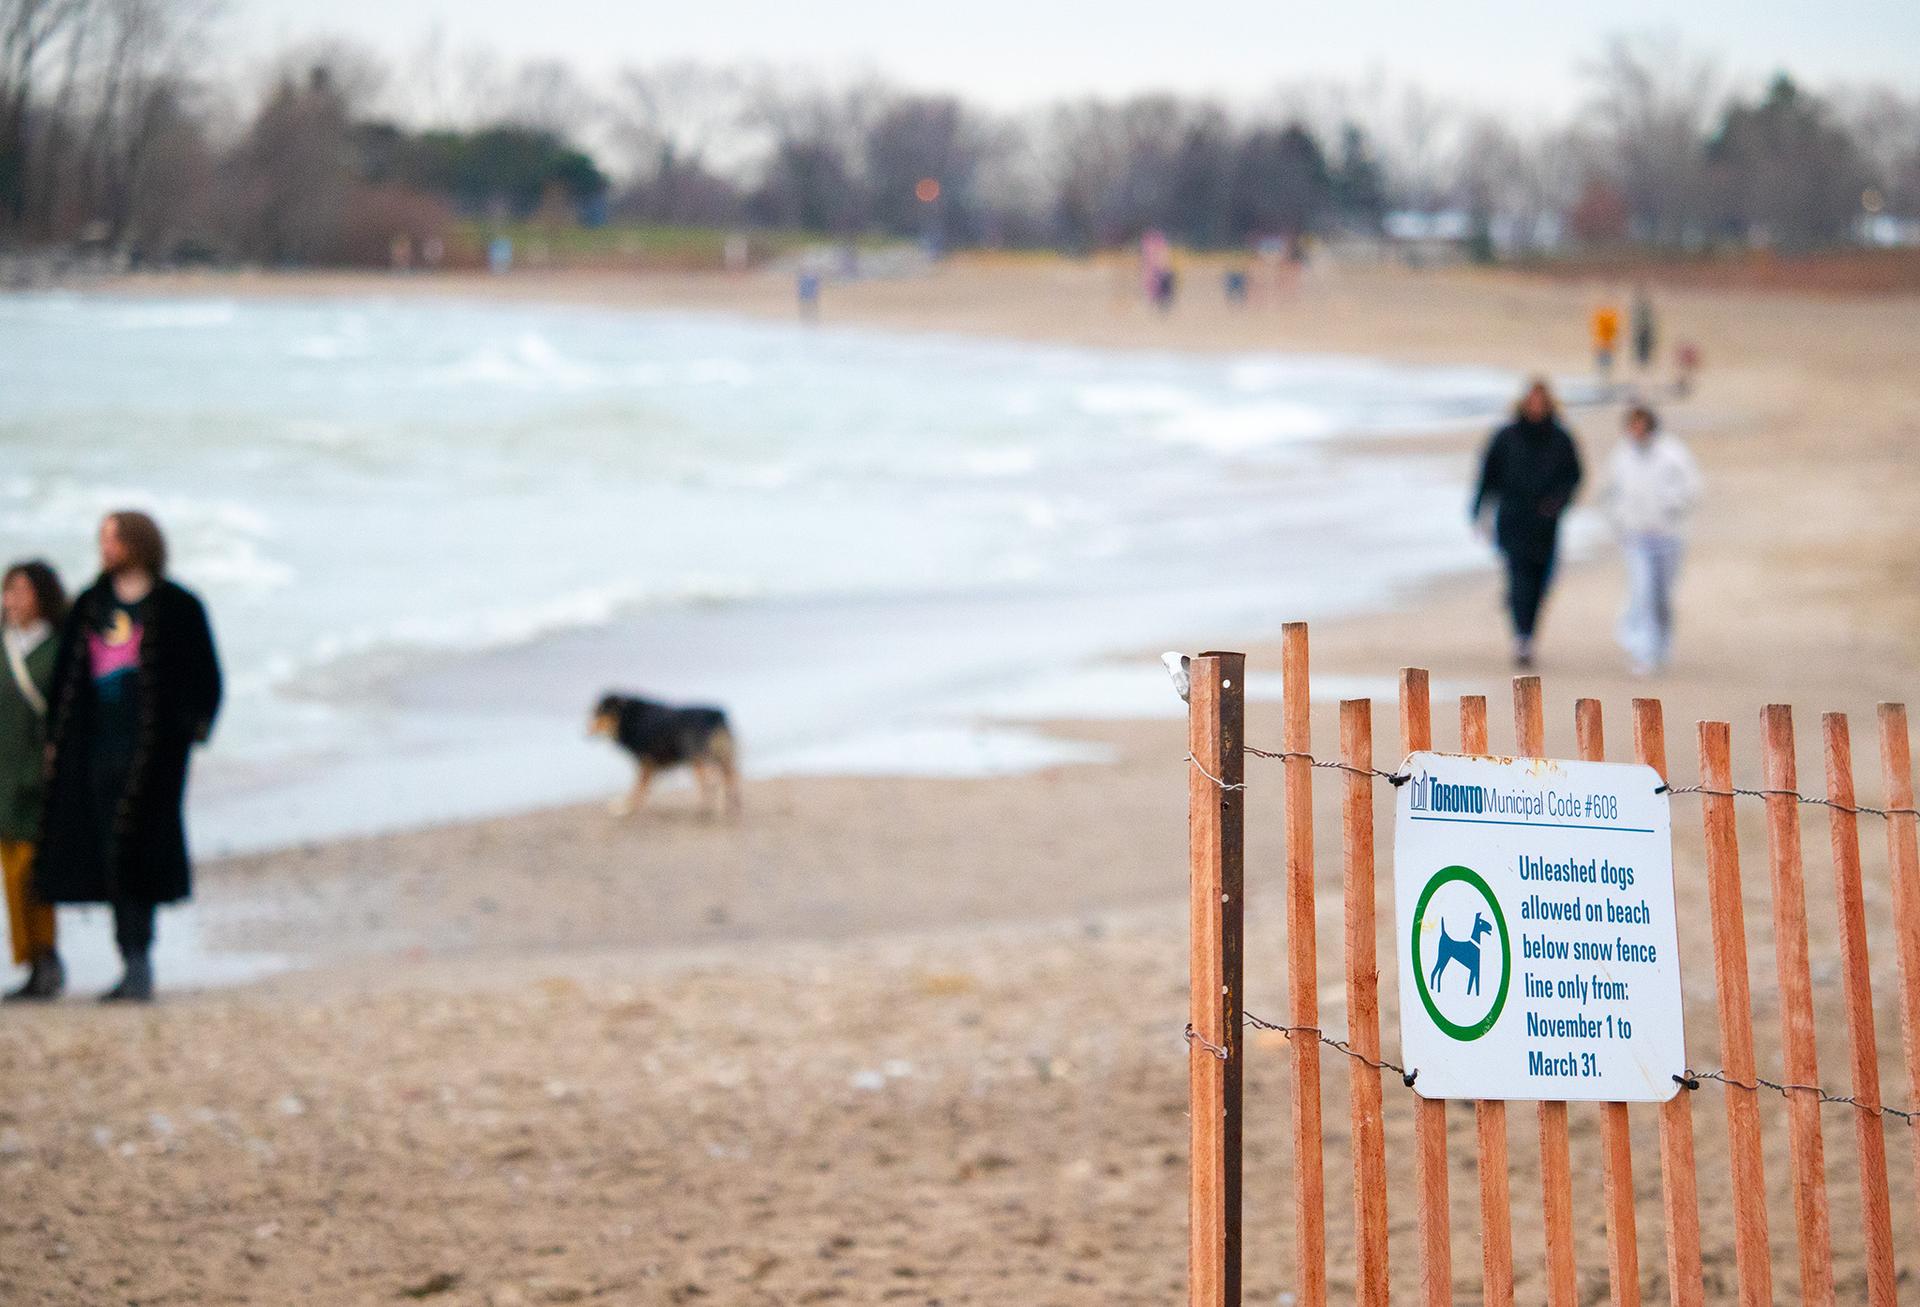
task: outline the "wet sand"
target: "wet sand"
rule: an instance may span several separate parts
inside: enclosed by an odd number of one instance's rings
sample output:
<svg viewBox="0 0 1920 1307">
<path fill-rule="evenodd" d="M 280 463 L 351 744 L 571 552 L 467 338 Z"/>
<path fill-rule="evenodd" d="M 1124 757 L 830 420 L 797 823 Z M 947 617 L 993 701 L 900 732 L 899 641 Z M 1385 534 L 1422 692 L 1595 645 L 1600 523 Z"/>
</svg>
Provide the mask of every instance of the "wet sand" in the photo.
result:
<svg viewBox="0 0 1920 1307">
<path fill-rule="evenodd" d="M 205 922 L 211 943 L 288 955 L 303 969 L 237 989 L 171 994 L 149 1011 L 100 1011 L 78 1002 L 0 1017 L 0 1063 L 12 1071 L 0 1138 L 0 1302 L 1160 1303 L 1180 1298 L 1185 1258 L 1185 775 L 1180 722 L 1056 722 L 1051 731 L 1111 748 L 1115 762 L 987 781 L 784 779 L 753 783 L 738 824 L 702 818 L 683 791 L 634 822 L 590 806 L 233 860 L 204 868 L 201 896 L 235 906 Z M 1614 756 L 1625 756 L 1633 694 L 1663 697 L 1675 777 L 1693 779 L 1693 720 L 1732 719 L 1739 776 L 1756 779 L 1760 704 L 1797 705 L 1803 789 L 1821 789 L 1817 712 L 1852 712 L 1862 798 L 1879 799 L 1871 705 L 1910 696 L 1920 636 L 1920 530 L 1913 522 L 1920 302 L 1689 293 L 1664 297 L 1669 334 L 1699 341 L 1709 365 L 1699 397 L 1670 411 L 1700 457 L 1710 488 L 1683 584 L 1679 659 L 1657 683 L 1631 680 L 1608 636 L 1622 583 L 1610 558 L 1567 571 L 1542 641 L 1552 750 L 1570 752 L 1573 697 L 1604 699 Z M 957 267 L 928 280 L 828 288 L 827 313 L 876 325 L 1186 349 L 1328 349 L 1400 359 L 1577 371 L 1590 289 L 1474 274 L 1348 273 L 1311 280 L 1288 303 L 1236 313 L 1196 292 L 1168 321 L 1117 304 L 1105 269 L 1009 261 Z M 1386 678 L 1410 662 L 1491 699 L 1496 749 L 1512 741 L 1497 582 L 1489 567 L 1380 614 L 1314 628 L 1314 665 L 1322 674 Z M 219 279 L 160 288 L 273 294 L 464 293 L 784 314 L 791 287 L 775 279 L 552 277 L 463 282 L 353 278 Z M 1286 1070 L 1278 1043 L 1255 1042 L 1249 1068 L 1247 1301 L 1272 1303 L 1293 1287 Z M 1279 776 L 1255 763 L 1249 821 L 1250 1010 L 1281 1013 Z M 1697 801 L 1674 806 L 1691 1059 L 1718 1065 Z M 1846 1061 L 1825 818 L 1803 825 L 1823 1078 L 1844 1087 Z M 1741 830 L 1761 1069 L 1780 1070 L 1762 814 L 1744 807 Z M 1694 1100 L 1712 1302 L 1733 1294 L 1722 1099 L 1709 1087 Z M 1882 830 L 1862 825 L 1885 1089 L 1903 1093 Z M 1331 1281 L 1337 1300 L 1352 1284 L 1344 1065 L 1328 1060 L 1325 1103 Z M 1864 1297 L 1851 1122 L 1834 1108 L 1824 1118 L 1841 1300 Z M 1322 1019 L 1342 1024 L 1337 782 L 1318 789 Z M 1520 1295 L 1537 1297 L 1539 1216 L 1531 1110 L 1510 1113 Z M 1798 1296 L 1782 1102 L 1764 1102 L 1778 1294 Z M 1453 1112 L 1456 1294 L 1479 1297 L 1470 1113 Z M 1643 1287 L 1665 1295 L 1653 1112 L 1634 1112 Z M 1577 1208 L 1583 1300 L 1605 1294 L 1604 1232 L 1597 1203 Z M 1896 1233 L 1919 1227 L 1909 1140 L 1891 1129 Z M 1413 1289 L 1411 1193 L 1389 1193 L 1396 1289 Z M 1574 1108 L 1576 1176 L 1597 1176 L 1597 1112 Z M 1576 415 L 1590 468 L 1611 444 L 1613 412 Z M 1409 1138 L 1409 1096 L 1388 1086 L 1389 1139 Z M 1278 705 L 1251 710 L 1253 742 L 1278 741 Z M 1396 756 L 1392 705 L 1378 704 L 1376 754 Z M 1437 743 L 1456 742 L 1452 699 L 1435 699 Z M 1205 631 L 1192 646 L 1231 647 L 1246 633 Z M 1313 722 L 1322 750 L 1335 738 L 1331 703 Z M 1920 1272 L 1920 1246 L 1897 1236 L 1906 1274 Z M 1277 649 L 1254 646 L 1252 668 L 1277 670 Z"/>
</svg>

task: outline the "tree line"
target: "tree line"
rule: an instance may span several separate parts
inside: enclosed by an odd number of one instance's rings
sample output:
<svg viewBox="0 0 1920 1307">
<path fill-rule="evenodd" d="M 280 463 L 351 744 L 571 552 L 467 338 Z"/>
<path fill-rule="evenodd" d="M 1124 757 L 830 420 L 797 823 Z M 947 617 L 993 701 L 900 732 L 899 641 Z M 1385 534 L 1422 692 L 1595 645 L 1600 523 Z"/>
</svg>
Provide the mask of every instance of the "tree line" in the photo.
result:
<svg viewBox="0 0 1920 1307">
<path fill-rule="evenodd" d="M 82 241 L 154 259 L 209 258 L 286 264 L 385 263 L 395 242 L 440 241 L 459 219 L 777 228 L 839 239 L 875 234 L 943 243 L 1093 249 L 1127 242 L 1154 228 L 1193 248 L 1238 248 L 1267 238 L 1380 233 L 1394 211 L 1454 214 L 1486 251 L 1608 246 L 1826 248 L 1862 239 L 1878 223 L 1920 220 L 1920 95 L 1853 86 L 1816 93 L 1782 73 L 1760 88 L 1729 87 L 1707 60 L 1660 36 L 1616 37 L 1579 71 L 1585 93 L 1571 122 L 1538 129 L 1475 107 L 1437 101 L 1413 86 L 1288 86 L 1253 106 L 1174 94 L 1070 101 L 1014 115 L 870 80 L 828 82 L 799 73 L 683 63 L 635 66 L 600 86 L 549 60 L 512 65 L 432 36 L 399 68 L 341 41 L 291 48 L 258 84 L 208 70 L 219 33 L 218 0 L 0 0 L 0 242 L 14 246 Z"/>
</svg>

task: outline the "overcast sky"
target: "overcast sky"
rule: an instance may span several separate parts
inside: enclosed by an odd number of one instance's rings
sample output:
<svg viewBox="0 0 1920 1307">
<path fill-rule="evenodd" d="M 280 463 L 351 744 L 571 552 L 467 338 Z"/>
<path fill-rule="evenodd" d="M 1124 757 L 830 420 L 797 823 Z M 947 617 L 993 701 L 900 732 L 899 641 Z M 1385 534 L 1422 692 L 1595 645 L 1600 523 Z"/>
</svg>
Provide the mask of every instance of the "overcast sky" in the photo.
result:
<svg viewBox="0 0 1920 1307">
<path fill-rule="evenodd" d="M 401 59 L 437 27 L 449 46 L 486 45 L 510 60 L 558 56 L 593 78 L 625 64 L 673 58 L 811 65 L 831 71 L 875 71 L 914 88 L 952 91 L 1010 109 L 1077 94 L 1170 90 L 1255 98 L 1285 80 L 1392 77 L 1496 108 L 1561 117 L 1574 111 L 1582 95 L 1577 70 L 1610 32 L 1644 30 L 1669 31 L 1743 81 L 1786 66 L 1810 83 L 1881 81 L 1920 91 L 1920 0 L 1611 0 L 1574 6 L 1546 0 L 1401 0 L 1397 3 L 1297 3 L 1293 0 L 964 0 L 947 4 L 889 0 L 331 0 L 229 0 L 224 29 L 241 64 L 261 62 L 278 47 L 315 35 L 347 35 Z"/>
</svg>

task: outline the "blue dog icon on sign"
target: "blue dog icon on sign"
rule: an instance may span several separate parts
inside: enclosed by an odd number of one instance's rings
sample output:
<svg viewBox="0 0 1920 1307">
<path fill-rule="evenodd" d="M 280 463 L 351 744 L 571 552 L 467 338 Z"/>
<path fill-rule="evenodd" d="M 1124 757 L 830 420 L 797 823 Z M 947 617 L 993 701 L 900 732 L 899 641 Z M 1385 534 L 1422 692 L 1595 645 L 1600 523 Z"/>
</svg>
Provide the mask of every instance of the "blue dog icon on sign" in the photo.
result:
<svg viewBox="0 0 1920 1307">
<path fill-rule="evenodd" d="M 1436 993 L 1440 992 L 1440 977 L 1449 963 L 1457 961 L 1467 973 L 1467 994 L 1479 994 L 1481 965 L 1480 936 L 1492 933 L 1492 927 L 1481 913 L 1476 912 L 1473 925 L 1468 938 L 1464 940 L 1452 938 L 1448 933 L 1443 918 L 1441 922 L 1441 935 L 1436 961 L 1428 978 L 1429 987 Z"/>
</svg>

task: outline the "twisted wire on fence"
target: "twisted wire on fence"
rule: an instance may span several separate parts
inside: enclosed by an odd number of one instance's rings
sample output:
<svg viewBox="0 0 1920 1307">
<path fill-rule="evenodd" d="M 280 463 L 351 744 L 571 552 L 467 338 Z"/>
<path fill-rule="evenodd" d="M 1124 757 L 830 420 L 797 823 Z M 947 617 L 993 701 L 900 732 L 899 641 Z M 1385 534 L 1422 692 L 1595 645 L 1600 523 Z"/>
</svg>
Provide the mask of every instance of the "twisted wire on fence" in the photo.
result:
<svg viewBox="0 0 1920 1307">
<path fill-rule="evenodd" d="M 1328 1035 L 1321 1027 L 1274 1023 L 1249 1013 L 1242 1013 L 1243 1026 L 1281 1034 L 1290 1038 L 1296 1035 L 1306 1035 L 1344 1055 L 1380 1071 L 1392 1071 L 1401 1078 L 1404 1085 L 1410 1089 L 1417 1079 L 1418 1069 L 1410 1072 L 1395 1062 L 1368 1056 L 1356 1049 L 1347 1041 Z M 1208 1040 L 1189 1022 L 1186 1027 L 1184 1037 L 1189 1044 L 1200 1047 L 1222 1062 L 1231 1057 L 1229 1050 Z"/>
<path fill-rule="evenodd" d="M 1844 804 L 1825 796 L 1807 795 L 1791 790 L 1776 788 L 1740 788 L 1718 789 L 1700 785 L 1674 787 L 1664 784 L 1656 787 L 1655 794 L 1695 794 L 1718 797 L 1791 797 L 1798 804 L 1821 806 L 1837 811 L 1858 815 L 1872 815 L 1885 818 L 1897 815 L 1920 816 L 1920 810 L 1910 807 L 1877 808 L 1865 805 Z"/>
<path fill-rule="evenodd" d="M 1715 788 L 1703 785 L 1673 786 L 1663 783 L 1655 787 L 1655 794 L 1674 795 L 1695 794 L 1712 797 L 1791 797 L 1797 804 L 1823 807 L 1855 815 L 1867 815 L 1888 818 L 1899 815 L 1920 817 L 1920 810 L 1913 807 L 1880 808 L 1862 804 L 1844 804 L 1825 796 L 1804 794 L 1799 791 L 1779 788 Z M 1294 750 L 1266 750 L 1249 745 L 1242 748 L 1243 755 L 1268 760 L 1305 760 L 1313 767 L 1384 780 L 1397 788 L 1411 779 L 1411 774 L 1357 766 L 1338 760 L 1322 759 L 1310 753 Z M 1192 753 L 1187 753 L 1185 761 L 1222 791 L 1239 792 L 1251 788 L 1247 782 L 1228 782 L 1210 772 Z"/>
<path fill-rule="evenodd" d="M 1751 1082 L 1728 1076 L 1720 1071 L 1695 1071 L 1690 1069 L 1682 1075 L 1673 1077 L 1684 1089 L 1693 1090 L 1699 1089 L 1699 1081 L 1708 1079 L 1756 1093 L 1763 1088 L 1774 1090 L 1789 1098 L 1793 1091 L 1810 1091 L 1816 1094 L 1820 1102 L 1852 1106 L 1876 1116 L 1895 1118 L 1910 1126 L 1920 1120 L 1920 1111 L 1907 1111 L 1876 1103 L 1870 1103 L 1852 1095 L 1836 1095 L 1816 1085 L 1778 1082 L 1757 1076 Z"/>
<path fill-rule="evenodd" d="M 1244 745 L 1242 752 L 1247 756 L 1282 761 L 1294 759 L 1307 761 L 1312 767 L 1343 772 L 1362 777 L 1382 779 L 1397 788 L 1411 778 L 1411 773 L 1395 773 L 1368 767 L 1361 767 L 1338 760 L 1321 759 L 1309 753 L 1298 751 L 1272 751 Z M 1189 753 L 1185 758 L 1193 768 L 1223 791 L 1232 792 L 1249 789 L 1247 782 L 1228 782 L 1208 771 L 1193 754 Z"/>
<path fill-rule="evenodd" d="M 1686 1091 L 1697 1091 L 1706 1079 L 1751 1092 L 1772 1089 L 1789 1098 L 1793 1092 L 1813 1092 L 1821 1103 L 1849 1106 L 1878 1117 L 1891 1118 L 1911 1127 L 1920 1122 L 1920 1110 L 1904 1110 L 1864 1100 L 1857 1096 L 1836 1094 L 1817 1085 L 1774 1081 L 1757 1075 L 1753 1081 L 1744 1081 L 1718 1070 L 1687 1070 L 1671 1078 Z M 1288 1037 L 1310 1036 L 1321 1044 L 1378 1071 L 1395 1072 L 1405 1088 L 1412 1089 L 1418 1079 L 1418 1068 L 1410 1070 L 1389 1060 L 1371 1057 L 1354 1048 L 1348 1041 L 1328 1035 L 1321 1027 L 1274 1023 L 1249 1013 L 1242 1013 L 1244 1027 L 1278 1033 Z M 1230 1050 L 1207 1039 L 1189 1021 L 1184 1032 L 1185 1041 L 1224 1062 L 1231 1057 Z"/>
<path fill-rule="evenodd" d="M 1382 779 L 1397 788 L 1410 779 L 1412 774 L 1391 772 L 1369 767 L 1362 767 L 1339 760 L 1321 759 L 1308 752 L 1293 750 L 1270 751 L 1250 746 L 1243 746 L 1243 752 L 1249 756 L 1274 760 L 1305 760 L 1313 767 L 1339 771 L 1362 777 Z"/>
<path fill-rule="evenodd" d="M 1904 1110 L 1829 1091 L 1821 1086 L 1778 1082 L 1758 1076 L 1747 1082 L 1718 1070 L 1702 1071 L 1689 1069 L 1672 1077 L 1685 1091 L 1697 1091 L 1705 1079 L 1755 1093 L 1768 1088 L 1789 1097 L 1795 1092 L 1813 1092 L 1821 1103 L 1849 1106 L 1878 1117 L 1891 1118 L 1911 1127 L 1920 1125 L 1920 1110 Z M 1898 815 L 1920 816 L 1920 810 L 1910 807 L 1878 808 L 1866 805 L 1844 804 L 1827 797 L 1778 788 L 1714 788 L 1702 785 L 1672 786 L 1663 783 L 1655 787 L 1655 794 L 1696 794 L 1713 797 L 1789 797 L 1799 804 L 1825 807 L 1840 812 L 1889 818 Z M 1249 1013 L 1243 1013 L 1244 1026 L 1288 1036 L 1309 1036 L 1328 1047 L 1377 1071 L 1393 1071 L 1410 1090 L 1420 1074 L 1390 1061 L 1366 1056 L 1342 1039 L 1329 1036 L 1321 1027 L 1277 1024 Z M 1383 780 L 1397 788 L 1411 779 L 1410 773 L 1385 771 L 1317 757 L 1309 752 L 1294 750 L 1271 751 L 1248 745 L 1241 748 L 1244 755 L 1269 760 L 1304 760 L 1314 767 Z M 1231 1056 L 1229 1050 L 1207 1039 L 1189 1022 L 1184 1035 L 1186 1042 L 1223 1061 Z M 1212 774 L 1191 752 L 1185 756 L 1189 765 L 1225 793 L 1248 790 L 1248 782 L 1229 782 Z"/>
</svg>

